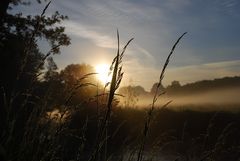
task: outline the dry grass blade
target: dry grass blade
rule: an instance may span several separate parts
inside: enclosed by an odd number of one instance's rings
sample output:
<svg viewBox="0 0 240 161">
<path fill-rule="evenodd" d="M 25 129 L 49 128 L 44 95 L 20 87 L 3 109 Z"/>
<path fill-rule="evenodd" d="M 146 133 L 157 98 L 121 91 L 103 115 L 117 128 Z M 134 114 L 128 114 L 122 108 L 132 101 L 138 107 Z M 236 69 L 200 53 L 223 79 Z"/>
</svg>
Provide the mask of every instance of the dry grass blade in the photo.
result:
<svg viewBox="0 0 240 161">
<path fill-rule="evenodd" d="M 170 58 L 172 55 L 177 45 L 184 35 L 188 33 L 186 32 L 182 34 L 175 43 L 172 48 L 170 53 L 167 58 L 164 65 L 160 75 L 159 82 L 160 84 L 157 84 L 160 86 L 163 79 L 164 78 L 164 74 L 167 66 L 168 66 L 170 59 Z"/>
<path fill-rule="evenodd" d="M 3 99 L 3 102 L 4 108 L 8 114 L 7 103 L 6 93 L 4 87 L 2 86 L 1 88 L 3 96 L 2 95 Z"/>
<path fill-rule="evenodd" d="M 45 7 L 41 14 L 41 17 L 43 17 L 45 13 L 51 2 L 50 0 L 47 5 Z"/>
<path fill-rule="evenodd" d="M 85 146 L 86 140 L 86 133 L 88 125 L 89 119 L 88 117 L 87 117 L 83 126 L 81 136 L 80 135 L 81 144 L 79 148 L 78 147 L 77 155 L 77 159 L 75 160 L 80 161 L 81 160 L 81 156 L 83 152 Z"/>
<path fill-rule="evenodd" d="M 122 59 L 123 55 L 124 54 L 127 47 L 130 43 L 132 41 L 133 41 L 134 38 L 131 38 L 126 44 L 124 47 L 122 52 L 120 56 L 121 56 Z"/>
<path fill-rule="evenodd" d="M 87 79 L 89 76 L 96 75 L 99 73 L 91 72 L 93 73 L 89 73 L 84 75 L 80 78 L 77 80 L 77 83 L 81 82 L 82 80 Z"/>
<path fill-rule="evenodd" d="M 88 77 L 96 74 L 98 73 L 89 73 L 82 76 L 82 77 L 77 80 L 77 81 L 70 90 L 69 95 L 65 100 L 65 101 L 64 105 L 67 106 L 70 102 L 73 97 L 76 93 L 76 91 L 80 88 L 84 87 L 91 86 L 97 87 L 98 86 L 92 83 L 81 83 L 82 80 L 83 82 L 83 80 L 88 78 Z"/>
<path fill-rule="evenodd" d="M 84 84 L 80 84 L 73 86 L 75 87 L 71 90 L 70 94 L 66 100 L 64 105 L 67 106 L 69 102 L 70 102 L 72 98 L 75 94 L 76 90 L 78 90 L 78 89 L 83 87 L 92 86 L 96 87 L 96 85 L 92 83 L 82 83 Z"/>
<path fill-rule="evenodd" d="M 46 55 L 42 58 L 40 63 L 39 64 L 36 69 L 37 69 L 37 70 L 41 68 L 42 65 L 44 65 L 46 59 L 51 55 L 53 51 L 60 47 L 62 45 L 58 45 L 54 46 L 54 47 L 49 50 L 51 51 L 48 51 Z"/>
<path fill-rule="evenodd" d="M 40 18 L 37 22 L 35 30 L 33 31 L 29 40 L 28 42 L 27 40 L 26 46 L 24 50 L 24 56 L 23 61 L 21 65 L 17 76 L 17 80 L 19 80 L 20 76 L 21 76 L 26 65 L 29 54 L 32 49 L 34 45 L 34 43 L 36 40 L 35 41 L 35 36 L 39 31 L 40 26 L 40 22 L 41 22 L 45 14 L 45 13 L 49 6 L 51 2 L 51 0 L 45 7 L 42 12 Z"/>
<path fill-rule="evenodd" d="M 89 160 L 92 161 L 96 160 L 97 159 L 97 155 L 101 148 L 100 144 L 103 140 L 107 141 L 106 138 L 104 140 L 104 135 L 106 132 L 108 122 L 110 118 L 110 116 L 112 109 L 112 103 L 114 100 L 115 93 L 119 86 L 121 82 L 123 76 L 122 67 L 121 65 L 122 59 L 127 47 L 133 39 L 133 38 L 128 41 L 124 47 L 120 55 L 120 48 L 119 33 L 117 29 L 117 45 L 118 43 L 117 54 L 115 58 L 114 58 L 110 67 L 110 71 L 112 71 L 112 78 L 110 84 L 110 88 L 108 97 L 107 106 L 106 112 L 103 120 L 101 124 L 99 132 L 96 143 L 96 146 L 92 155 Z"/>
<path fill-rule="evenodd" d="M 147 118 L 145 122 L 143 133 L 143 137 L 141 143 L 140 142 L 140 147 L 138 152 L 137 161 L 142 161 L 143 157 L 143 153 L 147 136 L 148 134 L 149 129 L 152 118 L 153 113 L 155 105 L 156 102 L 159 96 L 158 92 L 159 92 L 161 84 L 162 84 L 162 79 L 163 81 L 165 71 L 167 66 L 168 66 L 170 59 L 177 45 L 182 38 L 187 32 L 185 32 L 180 36 L 173 46 L 165 62 L 160 75 L 156 91 L 155 92 L 152 102 L 151 107 L 148 112 L 147 114 Z M 171 102 L 169 102 L 165 105 L 167 105 Z"/>
</svg>

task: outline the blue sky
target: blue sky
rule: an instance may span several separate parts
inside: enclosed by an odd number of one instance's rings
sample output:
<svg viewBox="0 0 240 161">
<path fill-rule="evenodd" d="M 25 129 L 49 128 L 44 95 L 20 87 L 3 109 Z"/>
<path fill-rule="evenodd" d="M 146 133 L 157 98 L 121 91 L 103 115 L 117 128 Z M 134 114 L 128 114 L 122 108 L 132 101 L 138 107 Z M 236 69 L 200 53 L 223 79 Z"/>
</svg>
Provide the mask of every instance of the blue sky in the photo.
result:
<svg viewBox="0 0 240 161">
<path fill-rule="evenodd" d="M 104 63 L 110 63 L 116 52 L 116 30 L 118 29 L 120 33 L 120 39 L 122 47 L 130 38 L 134 37 L 134 41 L 130 45 L 125 55 L 123 63 L 125 73 L 123 85 L 128 85 L 130 81 L 132 85 L 141 85 L 149 90 L 154 82 L 158 81 L 158 76 L 165 60 L 172 46 L 178 37 L 185 32 L 189 32 L 182 40 L 176 49 L 165 75 L 164 85 L 168 85 L 172 80 L 178 80 L 183 84 L 204 79 L 212 79 L 227 76 L 239 75 L 240 71 L 240 0 L 67 0 L 54 0 L 46 14 L 50 14 L 57 10 L 64 14 L 69 16 L 69 19 L 62 24 L 66 27 L 66 32 L 72 40 L 72 44 L 68 47 L 62 48 L 62 54 L 54 57 L 60 69 L 71 63 L 87 63 L 93 65 Z M 33 13 L 40 12 L 44 5 L 36 5 L 34 2 L 31 6 L 19 8 L 25 13 Z"/>
</svg>

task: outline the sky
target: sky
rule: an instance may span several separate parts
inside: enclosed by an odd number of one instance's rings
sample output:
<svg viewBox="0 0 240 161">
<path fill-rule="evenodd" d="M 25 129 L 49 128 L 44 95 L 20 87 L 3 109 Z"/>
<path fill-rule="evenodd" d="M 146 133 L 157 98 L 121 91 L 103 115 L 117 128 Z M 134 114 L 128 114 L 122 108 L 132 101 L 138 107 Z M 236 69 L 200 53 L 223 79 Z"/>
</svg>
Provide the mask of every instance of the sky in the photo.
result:
<svg viewBox="0 0 240 161">
<path fill-rule="evenodd" d="M 157 82 L 161 70 L 167 56 L 178 37 L 185 32 L 188 32 L 180 42 L 175 50 L 165 74 L 164 85 L 168 85 L 174 80 L 178 80 L 182 84 L 190 83 L 198 80 L 218 78 L 228 76 L 239 76 L 240 70 L 240 0 L 67 0 L 53 0 L 47 12 L 50 16 L 56 10 L 70 18 L 62 24 L 66 27 L 66 32 L 71 39 L 71 46 L 61 48 L 61 54 L 53 57 L 60 70 L 70 64 L 78 64 L 85 63 L 94 66 L 105 63 L 110 64 L 116 54 L 117 48 L 117 41 L 116 34 L 118 28 L 120 35 L 120 44 L 122 48 L 130 38 L 135 38 L 129 46 L 124 56 L 123 61 L 124 77 L 122 85 L 141 85 L 147 90 L 151 89 L 153 83 Z M 33 5 L 18 7 L 18 10 L 26 14 L 36 14 L 40 13 L 45 4 L 37 5 L 34 0 Z"/>
</svg>

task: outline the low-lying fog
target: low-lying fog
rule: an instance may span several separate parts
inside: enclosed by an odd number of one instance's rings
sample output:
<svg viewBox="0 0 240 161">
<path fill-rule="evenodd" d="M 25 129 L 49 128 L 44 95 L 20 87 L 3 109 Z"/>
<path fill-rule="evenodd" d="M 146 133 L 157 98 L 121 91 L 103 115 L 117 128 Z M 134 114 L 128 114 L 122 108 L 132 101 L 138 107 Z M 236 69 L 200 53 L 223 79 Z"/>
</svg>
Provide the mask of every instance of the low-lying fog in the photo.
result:
<svg viewBox="0 0 240 161">
<path fill-rule="evenodd" d="M 206 92 L 198 93 L 193 93 L 185 95 L 177 94 L 179 95 L 168 95 L 167 93 L 159 97 L 155 106 L 160 107 L 167 103 L 167 102 L 172 101 L 169 106 L 170 107 L 179 108 L 183 108 L 200 107 L 205 109 L 206 110 L 214 110 L 211 108 L 220 108 L 223 110 L 232 110 L 232 108 L 240 110 L 240 88 L 238 87 L 239 88 L 224 89 L 214 90 Z M 135 102 L 131 101 L 128 102 L 130 106 L 134 106 L 136 108 L 144 108 L 149 106 L 152 102 L 153 95 L 142 95 L 140 96 L 136 96 L 136 98 L 134 98 Z M 124 98 L 121 102 L 123 106 L 125 105 L 126 107 L 126 102 L 123 101 L 129 98 Z"/>
</svg>

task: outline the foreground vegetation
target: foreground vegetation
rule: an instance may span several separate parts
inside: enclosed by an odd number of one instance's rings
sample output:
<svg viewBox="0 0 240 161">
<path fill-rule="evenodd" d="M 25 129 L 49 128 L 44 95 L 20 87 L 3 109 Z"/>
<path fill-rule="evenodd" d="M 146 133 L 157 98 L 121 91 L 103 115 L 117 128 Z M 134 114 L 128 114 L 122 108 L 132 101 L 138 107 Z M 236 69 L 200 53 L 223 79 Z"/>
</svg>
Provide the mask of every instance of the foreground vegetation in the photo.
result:
<svg viewBox="0 0 240 161">
<path fill-rule="evenodd" d="M 150 130 L 147 138 L 145 147 L 144 158 L 150 160 L 159 160 L 164 157 L 167 160 L 174 160 L 178 159 L 185 160 L 237 160 L 240 156 L 239 152 L 240 144 L 238 137 L 240 133 L 240 113 L 238 112 L 233 113 L 229 112 L 214 111 L 210 112 L 203 112 L 188 110 L 171 110 L 170 106 L 169 108 L 156 109 L 154 113 L 154 117 L 152 121 Z M 110 120 L 108 127 L 108 134 L 109 138 L 107 146 L 109 150 L 107 155 L 114 160 L 120 160 L 125 159 L 136 160 L 137 153 L 138 151 L 139 141 L 141 141 L 142 132 L 144 128 L 146 113 L 148 109 L 118 108 L 113 110 L 111 122 Z M 89 109 L 82 110 L 75 114 L 74 118 L 71 122 L 71 127 L 74 129 L 81 129 L 86 123 L 84 120 L 88 119 L 88 125 L 86 131 L 86 145 L 84 153 L 86 156 L 83 160 L 87 159 L 87 155 L 91 150 L 95 137 L 97 120 L 93 117 L 88 116 L 94 116 L 95 111 Z M 74 140 L 72 135 L 71 140 L 73 145 L 77 139 Z M 72 152 L 77 150 L 76 148 Z"/>
<path fill-rule="evenodd" d="M 176 46 L 185 33 L 177 40 L 169 54 L 164 65 L 152 96 L 152 101 L 150 107 L 140 110 L 127 106 L 123 108 L 118 105 L 120 95 L 116 93 L 123 77 L 122 60 L 127 47 L 133 39 L 129 40 L 121 51 L 119 34 L 117 32 L 117 53 L 109 70 L 112 75 L 112 80 L 104 85 L 99 85 L 95 77 L 96 73 L 91 67 L 85 64 L 71 64 L 61 71 L 57 73 L 57 67 L 51 55 L 60 53 L 60 46 L 70 44 L 70 40 L 64 33 L 64 27 L 58 27 L 58 23 L 67 18 L 56 12 L 51 18 L 44 15 L 50 3 L 49 2 L 38 17 L 25 17 L 20 14 L 14 15 L 7 13 L 7 8 L 2 7 L 0 11 L 1 42 L 0 46 L 1 58 L 1 75 L 5 75 L 1 79 L 0 126 L 0 161 L 26 161 L 83 160 L 96 161 L 117 160 L 121 161 L 126 160 L 159 160 L 164 158 L 170 160 L 233 160 L 239 159 L 239 118 L 240 113 L 174 111 L 167 108 L 170 102 L 159 108 L 155 104 L 159 97 L 165 92 L 160 92 L 165 71 Z M 50 49 L 46 54 L 40 52 L 38 42 L 41 37 L 49 43 Z M 6 6 L 14 1 L 7 1 Z M 17 0 L 16 5 L 23 1 Z"/>
</svg>

